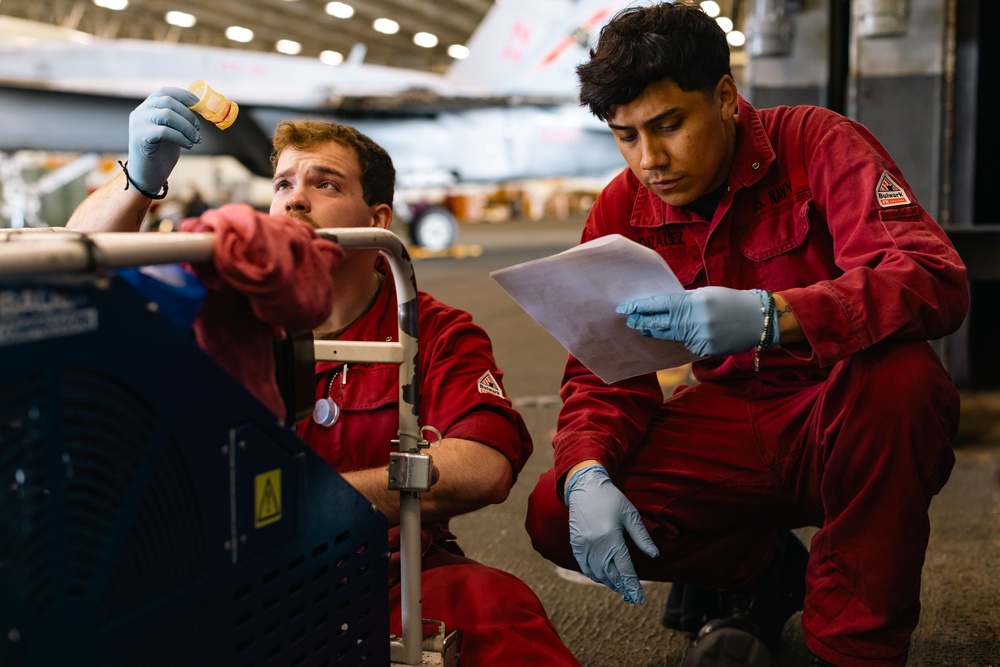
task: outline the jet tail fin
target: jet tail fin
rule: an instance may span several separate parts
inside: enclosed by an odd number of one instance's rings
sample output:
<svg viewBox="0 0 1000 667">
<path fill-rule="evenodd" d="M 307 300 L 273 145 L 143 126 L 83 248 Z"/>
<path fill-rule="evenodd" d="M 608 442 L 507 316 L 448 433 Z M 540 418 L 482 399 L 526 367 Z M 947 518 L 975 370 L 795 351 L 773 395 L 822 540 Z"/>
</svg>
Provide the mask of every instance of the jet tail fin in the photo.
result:
<svg viewBox="0 0 1000 667">
<path fill-rule="evenodd" d="M 367 46 L 363 43 L 355 43 L 352 47 L 346 60 L 346 63 L 350 65 L 360 65 L 364 63 L 364 60 L 367 54 Z"/>
<path fill-rule="evenodd" d="M 578 87 L 575 68 L 589 57 L 589 49 L 596 41 L 601 27 L 618 11 L 626 6 L 628 0 L 506 0 L 494 4 L 467 43 L 470 53 L 468 58 L 455 62 L 446 77 L 458 81 L 474 82 L 487 88 L 496 95 L 515 95 L 564 99 L 576 99 Z"/>
</svg>

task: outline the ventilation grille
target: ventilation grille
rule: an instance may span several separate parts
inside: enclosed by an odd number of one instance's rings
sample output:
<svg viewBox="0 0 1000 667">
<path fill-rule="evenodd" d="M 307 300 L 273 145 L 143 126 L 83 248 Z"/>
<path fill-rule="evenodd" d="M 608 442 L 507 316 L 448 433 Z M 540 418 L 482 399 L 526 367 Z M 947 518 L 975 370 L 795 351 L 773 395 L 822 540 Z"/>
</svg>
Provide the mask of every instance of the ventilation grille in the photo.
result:
<svg viewBox="0 0 1000 667">
<path fill-rule="evenodd" d="M 4 619 L 4 628 L 14 628 L 21 641 L 7 645 L 35 655 L 48 655 L 49 648 L 23 645 L 32 638 L 18 629 L 70 622 L 74 610 L 91 612 L 83 622 L 94 634 L 88 641 L 95 651 L 130 639 L 122 628 L 142 622 L 142 608 L 206 575 L 206 552 L 200 514 L 178 446 L 163 429 L 157 411 L 132 388 L 98 369 L 78 367 L 20 377 L 0 388 L 0 498 L 0 568 L 18 575 L 0 579 L 1 596 L 16 601 L 17 618 Z"/>
<path fill-rule="evenodd" d="M 372 658 L 383 658 L 388 640 L 383 616 L 386 610 L 385 587 L 370 583 L 384 578 L 384 556 L 367 544 L 353 544 L 351 532 L 344 531 L 328 542 L 320 543 L 307 554 L 299 555 L 288 561 L 284 567 L 271 569 L 234 590 L 234 665 L 245 667 L 262 667 L 266 665 L 285 665 L 293 667 L 308 667 L 332 665 L 353 666 L 379 663 Z"/>
</svg>

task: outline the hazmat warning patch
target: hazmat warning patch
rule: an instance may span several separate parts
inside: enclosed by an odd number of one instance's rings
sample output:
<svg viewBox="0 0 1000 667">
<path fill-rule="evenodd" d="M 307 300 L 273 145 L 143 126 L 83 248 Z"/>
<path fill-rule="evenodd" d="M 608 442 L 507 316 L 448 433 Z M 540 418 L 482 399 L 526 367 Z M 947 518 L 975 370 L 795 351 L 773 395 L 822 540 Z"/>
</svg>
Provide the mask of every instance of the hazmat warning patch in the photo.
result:
<svg viewBox="0 0 1000 667">
<path fill-rule="evenodd" d="M 499 384 L 488 369 L 478 380 L 478 391 L 481 393 L 487 393 L 492 394 L 500 398 L 504 398 L 502 391 Z"/>
<path fill-rule="evenodd" d="M 884 171 L 880 178 L 876 188 L 876 196 L 881 207 L 889 207 L 910 204 L 911 200 L 903 189 L 892 177 L 887 171 Z"/>
</svg>

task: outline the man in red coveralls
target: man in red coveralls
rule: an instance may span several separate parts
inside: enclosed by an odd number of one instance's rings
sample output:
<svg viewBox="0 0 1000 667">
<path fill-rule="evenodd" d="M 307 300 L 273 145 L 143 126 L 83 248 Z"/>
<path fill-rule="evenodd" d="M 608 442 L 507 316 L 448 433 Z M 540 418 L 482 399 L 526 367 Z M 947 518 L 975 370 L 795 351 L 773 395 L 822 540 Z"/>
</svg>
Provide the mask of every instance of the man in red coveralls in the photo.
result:
<svg viewBox="0 0 1000 667">
<path fill-rule="evenodd" d="M 504 501 L 533 447 L 524 423 L 505 395 L 488 336 L 468 315 L 420 291 L 418 295 L 420 423 L 435 427 L 443 437 L 432 455 L 438 478 L 430 492 L 421 494 L 422 538 L 422 611 L 425 618 L 442 621 L 447 629 L 462 632 L 461 661 L 462 665 L 580 666 L 561 641 L 535 593 L 517 577 L 465 557 L 448 527 L 450 517 Z M 327 122 L 293 121 L 281 123 L 275 132 L 272 159 L 274 193 L 270 213 L 287 215 L 317 228 L 390 227 L 395 174 L 389 155 L 368 137 L 347 126 Z M 398 368 L 395 364 L 321 362 L 316 365 L 316 399 L 336 408 L 336 420 L 326 414 L 302 421 L 297 430 L 307 443 L 390 520 L 390 546 L 398 550 L 399 494 L 389 491 L 388 466 L 391 442 L 398 435 Z M 200 142 L 199 119 L 187 106 L 197 99 L 182 88 L 164 88 L 150 95 L 130 116 L 129 158 L 121 174 L 92 195 L 74 213 L 67 226 L 84 231 L 137 230 L 153 199 L 163 189 L 181 150 Z M 375 250 L 351 250 L 335 268 L 336 297 L 328 320 L 314 332 L 318 338 L 375 341 L 396 340 L 398 333 L 396 294 Z M 401 634 L 398 558 L 390 576 L 391 630 Z"/>
<path fill-rule="evenodd" d="M 959 410 L 959 393 L 928 342 L 957 330 L 969 306 L 965 267 L 945 234 L 920 204 L 892 158 L 865 127 L 817 106 L 757 110 L 736 92 L 725 34 L 700 8 L 680 2 L 627 8 L 606 24 L 589 61 L 578 68 L 582 102 L 613 131 L 628 166 L 604 189 L 590 212 L 581 241 L 617 233 L 660 252 L 687 291 L 654 296 L 619 305 L 623 336 L 643 335 L 681 343 L 702 358 L 692 365 L 697 384 L 679 388 L 665 401 L 653 373 L 607 385 L 571 356 L 564 372 L 553 469 L 544 474 L 533 491 L 526 524 L 537 551 L 561 566 L 576 569 L 619 592 L 627 602 L 643 602 L 642 578 L 720 591 L 720 614 L 700 629 L 683 665 L 770 665 L 786 619 L 804 607 L 801 627 L 814 664 L 846 667 L 904 665 L 919 612 L 920 577 L 929 533 L 928 506 L 950 475 Z M 818 526 L 808 552 L 790 529 Z"/>
</svg>

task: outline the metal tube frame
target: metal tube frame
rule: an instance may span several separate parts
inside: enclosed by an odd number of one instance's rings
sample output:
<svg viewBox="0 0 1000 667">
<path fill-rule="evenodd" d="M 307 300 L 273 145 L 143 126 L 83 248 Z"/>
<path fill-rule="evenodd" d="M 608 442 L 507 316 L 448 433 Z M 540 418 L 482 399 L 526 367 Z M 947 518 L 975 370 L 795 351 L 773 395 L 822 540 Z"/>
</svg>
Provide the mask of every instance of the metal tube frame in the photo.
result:
<svg viewBox="0 0 1000 667">
<path fill-rule="evenodd" d="M 382 359 L 388 357 L 395 363 L 399 363 L 399 452 L 418 454 L 423 439 L 420 431 L 416 365 L 417 355 L 417 319 L 416 280 L 407 250 L 399 238 L 386 229 L 319 229 L 320 236 L 336 242 L 343 248 L 376 248 L 389 263 L 397 296 L 398 314 L 398 342 L 354 342 L 322 341 L 316 343 L 316 361 Z M 422 638 L 420 536 L 421 532 L 421 514 L 419 492 L 400 490 L 401 612 L 402 640 L 391 642 L 391 661 L 410 665 L 420 665 L 423 661 Z"/>
</svg>

